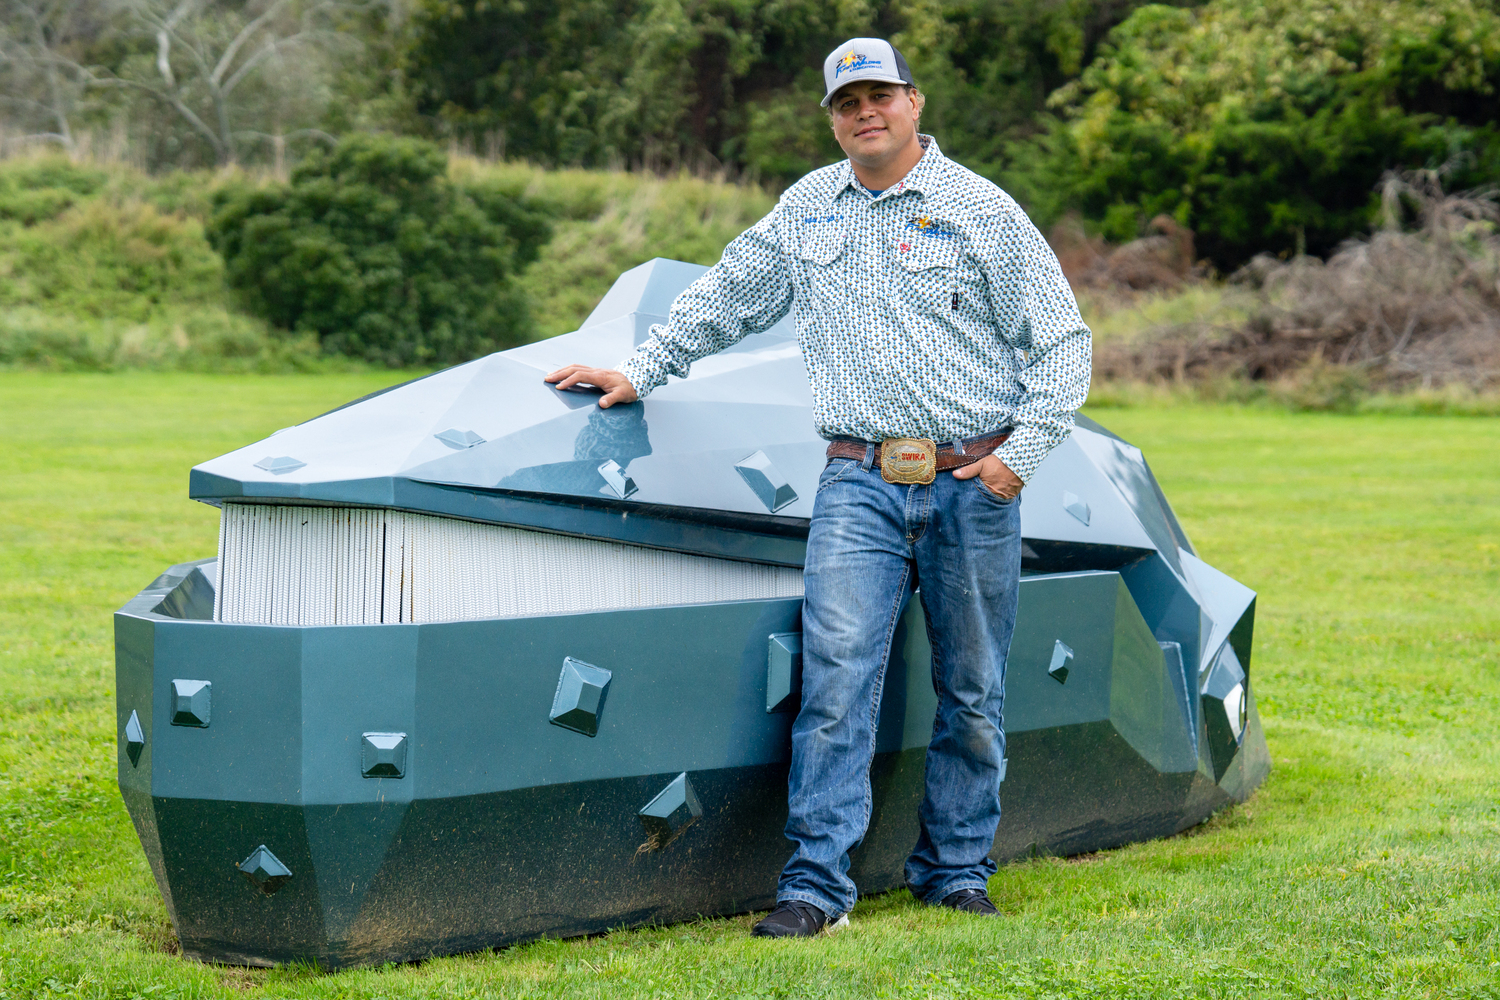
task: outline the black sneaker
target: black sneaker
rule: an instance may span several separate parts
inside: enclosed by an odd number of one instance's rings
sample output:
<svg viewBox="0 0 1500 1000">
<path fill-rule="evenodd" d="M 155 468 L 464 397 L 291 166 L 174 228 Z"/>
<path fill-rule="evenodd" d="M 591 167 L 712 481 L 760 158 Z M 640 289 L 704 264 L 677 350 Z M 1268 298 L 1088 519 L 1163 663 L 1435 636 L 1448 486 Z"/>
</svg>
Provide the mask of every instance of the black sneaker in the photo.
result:
<svg viewBox="0 0 1500 1000">
<path fill-rule="evenodd" d="M 983 889 L 959 889 L 940 900 L 940 906 L 984 916 L 997 916 L 999 912 Z"/>
<path fill-rule="evenodd" d="M 755 925 L 751 932 L 752 936 L 773 938 L 792 937 L 812 937 L 826 930 L 830 933 L 848 925 L 847 916 L 843 916 L 830 926 L 827 915 L 819 907 L 798 901 L 787 901 L 780 904 L 769 914 Z"/>
</svg>

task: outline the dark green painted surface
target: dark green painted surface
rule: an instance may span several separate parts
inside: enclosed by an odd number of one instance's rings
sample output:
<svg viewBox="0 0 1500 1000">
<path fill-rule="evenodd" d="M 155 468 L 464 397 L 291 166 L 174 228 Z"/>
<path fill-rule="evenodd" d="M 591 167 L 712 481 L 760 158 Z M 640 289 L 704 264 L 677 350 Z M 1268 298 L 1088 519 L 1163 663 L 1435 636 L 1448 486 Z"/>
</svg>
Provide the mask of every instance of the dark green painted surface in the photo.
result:
<svg viewBox="0 0 1500 1000">
<path fill-rule="evenodd" d="M 121 789 L 188 955 L 253 965 L 301 958 L 333 967 L 489 947 L 544 935 L 583 934 L 629 924 L 769 907 L 789 845 L 782 835 L 791 713 L 766 713 L 767 647 L 770 635 L 800 630 L 800 600 L 769 600 L 549 617 L 403 625 L 300 627 L 230 625 L 166 616 L 173 591 L 199 584 L 179 566 L 116 614 Z M 1254 788 L 1269 766 L 1252 700 L 1245 743 L 1218 784 L 1202 752 L 1203 720 L 1187 720 L 1182 691 L 1197 691 L 1197 678 L 1160 651 L 1161 639 L 1198 641 L 1199 622 L 1181 613 L 1182 598 L 1148 594 L 1144 610 L 1133 596 L 1141 586 L 1168 587 L 1154 568 L 1136 562 L 1125 570 L 1026 576 L 1007 677 L 1008 770 L 994 855 L 1001 860 L 1031 852 L 1076 853 L 1179 831 Z M 896 887 L 911 844 L 935 702 L 922 610 L 912 604 L 902 618 L 880 710 L 871 828 L 850 870 L 865 893 Z M 612 672 L 607 705 L 593 738 L 549 723 L 560 670 L 569 656 Z M 648 850 L 638 810 L 686 771 L 704 812 L 662 851 Z M 213 723 L 204 729 L 162 725 L 174 676 L 213 683 Z M 408 733 L 405 777 L 364 778 L 359 751 L 363 732 Z M 260 892 L 235 867 L 263 843 L 293 874 L 273 895 Z M 137 767 L 126 755 L 123 730 L 132 710 L 148 738 Z M 1058 639 L 1076 651 L 1064 686 L 1046 675 Z"/>
</svg>

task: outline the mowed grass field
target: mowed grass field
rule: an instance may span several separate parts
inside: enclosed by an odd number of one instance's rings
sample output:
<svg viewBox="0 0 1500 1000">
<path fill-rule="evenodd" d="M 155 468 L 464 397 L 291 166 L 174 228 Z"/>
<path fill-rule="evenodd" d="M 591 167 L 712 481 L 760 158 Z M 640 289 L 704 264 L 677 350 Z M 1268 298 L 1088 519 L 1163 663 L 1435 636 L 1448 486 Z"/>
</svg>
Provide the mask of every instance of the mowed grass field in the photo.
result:
<svg viewBox="0 0 1500 1000">
<path fill-rule="evenodd" d="M 1202 556 L 1260 592 L 1253 674 L 1275 771 L 1251 800 L 1183 836 L 1075 859 L 1040 859 L 1002 868 L 989 887 L 1005 916 L 988 921 L 921 908 L 903 891 L 861 902 L 846 933 L 805 943 L 749 940 L 747 916 L 329 975 L 305 968 L 254 970 L 206 966 L 178 957 L 163 906 L 114 783 L 112 611 L 169 564 L 214 553 L 217 512 L 185 498 L 189 466 L 397 379 L 391 374 L 245 378 L 165 374 L 73 375 L 0 373 L 0 997 L 280 997 L 1500 997 L 1500 420 L 1481 418 L 1338 416 L 1190 406 L 1095 411 L 1091 414 L 1144 449 Z"/>
</svg>

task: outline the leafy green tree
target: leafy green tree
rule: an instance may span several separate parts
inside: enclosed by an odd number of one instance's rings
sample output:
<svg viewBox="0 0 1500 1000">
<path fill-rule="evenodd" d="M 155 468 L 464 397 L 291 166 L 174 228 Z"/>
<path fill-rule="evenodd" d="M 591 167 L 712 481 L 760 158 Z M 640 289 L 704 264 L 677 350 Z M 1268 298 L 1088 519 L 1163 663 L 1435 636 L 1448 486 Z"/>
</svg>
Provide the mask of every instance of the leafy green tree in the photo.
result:
<svg viewBox="0 0 1500 1000">
<path fill-rule="evenodd" d="M 417 0 L 410 26 L 404 68 L 419 110 L 449 129 L 491 142 L 492 148 L 549 165 L 722 165 L 780 185 L 841 156 L 819 104 L 822 60 L 831 48 L 851 36 L 891 36 L 909 57 L 919 84 L 932 95 L 926 123 L 945 145 L 982 169 L 999 162 L 1005 142 L 1032 133 L 1048 92 L 1076 75 L 1106 31 L 1140 4 L 1134 0 L 920 0 L 916 3 L 864 0 L 832 5 L 811 0 L 633 0 L 609 5 L 599 0 L 517 0 L 503 5 L 481 0 Z"/>
<path fill-rule="evenodd" d="M 909 6 L 899 42 L 929 100 L 922 127 L 938 136 L 944 150 L 991 177 L 1000 175 L 1011 158 L 1009 147 L 1043 132 L 1047 96 L 1072 80 L 1091 62 L 1106 34 L 1142 4 L 1135 0 L 929 0 Z"/>
<path fill-rule="evenodd" d="M 294 172 L 290 184 L 228 190 L 218 196 L 209 235 L 225 261 L 227 278 L 253 312 L 286 330 L 316 333 L 324 349 L 394 366 L 460 362 L 526 339 L 526 309 L 511 280 L 516 269 L 533 259 L 550 234 L 548 223 L 513 192 L 484 188 L 465 190 L 446 179 L 446 156 L 430 142 L 365 134 L 346 137 L 331 152 L 313 154 Z"/>
<path fill-rule="evenodd" d="M 1261 250 L 1324 253 L 1368 227 L 1379 204 L 1375 186 L 1387 169 L 1448 165 L 1453 188 L 1500 180 L 1500 137 L 1494 119 L 1496 85 L 1500 83 L 1500 18 L 1483 0 L 1215 0 L 1195 11 L 1153 5 L 1137 11 L 1111 34 L 1099 57 L 1051 99 L 1063 119 L 1048 135 L 1015 157 L 1010 174 L 1019 193 L 1043 221 L 1076 207 L 1116 241 L 1134 237 L 1146 220 L 1164 212 L 1198 231 L 1199 248 L 1224 269 L 1237 266 Z"/>
</svg>

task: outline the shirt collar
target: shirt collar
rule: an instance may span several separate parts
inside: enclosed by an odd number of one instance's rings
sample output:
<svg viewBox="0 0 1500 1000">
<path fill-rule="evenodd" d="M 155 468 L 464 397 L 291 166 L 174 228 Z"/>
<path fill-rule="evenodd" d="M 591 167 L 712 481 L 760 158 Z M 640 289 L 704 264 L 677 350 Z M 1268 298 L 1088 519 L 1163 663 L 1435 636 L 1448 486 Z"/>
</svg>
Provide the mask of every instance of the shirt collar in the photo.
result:
<svg viewBox="0 0 1500 1000">
<path fill-rule="evenodd" d="M 897 194 L 909 191 L 925 194 L 933 189 L 945 158 L 933 136 L 919 133 L 918 140 L 924 151 L 923 156 L 903 179 L 885 190 Z M 847 189 L 854 187 L 862 193 L 866 191 L 854 173 L 851 161 L 847 160 L 842 162 L 830 200 L 836 200 Z"/>
</svg>

